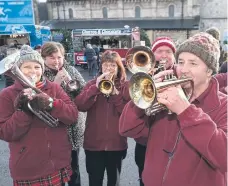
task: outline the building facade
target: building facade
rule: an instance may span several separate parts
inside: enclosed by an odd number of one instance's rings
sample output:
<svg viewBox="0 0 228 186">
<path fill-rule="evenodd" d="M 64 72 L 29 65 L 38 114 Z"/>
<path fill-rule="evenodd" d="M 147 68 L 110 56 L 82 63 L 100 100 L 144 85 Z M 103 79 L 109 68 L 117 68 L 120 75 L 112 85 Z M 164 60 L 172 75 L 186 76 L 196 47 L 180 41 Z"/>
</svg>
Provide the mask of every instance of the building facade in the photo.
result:
<svg viewBox="0 0 228 186">
<path fill-rule="evenodd" d="M 220 40 L 223 42 L 223 41 L 228 39 L 228 32 L 227 17 L 228 19 L 227 12 L 227 4 L 228 6 L 227 0 L 200 0 L 201 2 L 201 6 L 200 11 L 201 15 L 200 26 L 200 30 L 203 31 L 213 26 L 218 28 L 220 30 L 221 34 Z"/>
<path fill-rule="evenodd" d="M 151 41 L 153 41 L 156 37 L 165 35 L 173 38 L 176 42 L 180 42 L 194 33 L 199 29 L 200 13 L 200 5 L 198 0 L 63 0 L 47 0 L 48 14 L 49 22 L 43 23 L 54 29 L 58 29 L 64 26 L 69 29 L 84 28 L 122 28 L 126 25 L 133 27 L 139 27 L 146 30 Z"/>
</svg>

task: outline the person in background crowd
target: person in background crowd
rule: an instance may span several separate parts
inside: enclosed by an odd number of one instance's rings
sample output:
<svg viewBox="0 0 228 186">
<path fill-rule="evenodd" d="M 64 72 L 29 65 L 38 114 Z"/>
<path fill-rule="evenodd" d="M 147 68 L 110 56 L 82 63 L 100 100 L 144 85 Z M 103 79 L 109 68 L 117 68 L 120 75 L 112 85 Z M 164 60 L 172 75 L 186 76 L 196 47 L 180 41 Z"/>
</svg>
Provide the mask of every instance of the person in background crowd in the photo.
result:
<svg viewBox="0 0 228 186">
<path fill-rule="evenodd" d="M 228 56 L 228 51 L 226 52 L 224 52 L 223 56 L 224 54 L 224 60 L 222 64 L 219 69 L 219 73 L 226 73 L 227 72 L 227 68 Z"/>
<path fill-rule="evenodd" d="M 40 54 L 32 49 L 30 46 L 25 45 L 21 48 L 19 60 L 16 63 L 25 77 L 33 84 L 34 83 L 36 88 L 42 91 L 41 93 L 34 94 L 34 91 L 19 81 L 15 81 L 14 85 L 11 86 L 2 90 L 0 94 L 0 100 L 2 107 L 0 107 L 0 139 L 9 142 L 10 155 L 9 162 L 10 171 L 14 186 L 41 186 L 46 185 L 59 186 L 70 180 L 72 172 L 70 161 L 71 146 L 66 131 L 66 126 L 72 125 L 77 118 L 78 114 L 77 108 L 60 86 L 47 80 L 43 77 L 44 67 L 44 62 Z M 58 125 L 53 128 L 33 114 L 28 107 L 28 101 L 34 110 L 45 111 L 55 118 L 58 118 Z"/>
<path fill-rule="evenodd" d="M 126 137 L 131 137 L 135 138 L 149 135 L 145 162 L 143 174 L 143 181 L 146 186 L 173 185 L 178 186 L 188 185 L 189 186 L 203 185 L 212 186 L 225 186 L 225 179 L 227 168 L 227 96 L 218 91 L 218 84 L 216 79 L 211 75 L 217 72 L 219 56 L 219 42 L 207 33 L 198 33 L 181 44 L 176 52 L 177 64 L 176 71 L 179 78 L 183 76 L 193 78 L 194 86 L 192 90 L 191 83 L 184 84 L 182 88 L 178 86 L 172 86 L 161 92 L 157 96 L 158 102 L 166 106 L 173 114 L 168 116 L 168 110 L 164 110 L 151 117 L 145 115 L 145 110 L 139 108 L 131 101 L 127 103 L 120 118 L 120 134 Z M 184 94 L 182 89 L 183 87 L 187 94 L 193 90 L 192 98 L 189 101 Z M 154 76 L 154 81 L 159 82 L 164 72 L 161 72 Z M 146 126 L 150 125 L 150 131 Z"/>
<path fill-rule="evenodd" d="M 47 42 L 42 46 L 41 53 L 45 63 L 45 70 L 44 75 L 47 79 L 60 85 L 71 98 L 72 99 L 76 97 L 84 86 L 85 85 L 85 81 L 79 72 L 74 67 L 70 66 L 68 62 L 64 60 L 65 50 L 61 43 L 53 42 Z M 73 172 L 71 179 L 68 183 L 69 186 L 81 186 L 80 174 L 79 167 L 79 150 L 83 143 L 84 134 L 85 126 L 86 113 L 80 112 L 78 114 L 78 119 L 74 121 L 74 125 L 68 126 L 68 133 L 70 141 L 72 145 L 71 161 L 71 165 Z M 73 91 L 69 91 L 66 84 L 70 79 L 78 81 L 78 89 Z"/>
<path fill-rule="evenodd" d="M 227 73 L 227 61 L 223 62 L 223 63 L 219 70 L 219 73 Z"/>
<path fill-rule="evenodd" d="M 41 45 L 37 45 L 34 47 L 34 51 L 35 50 L 39 53 L 41 53 Z"/>
<path fill-rule="evenodd" d="M 219 84 L 219 90 L 224 93 L 227 94 L 227 75 L 226 71 L 227 67 L 227 53 L 226 51 L 225 53 L 220 44 L 220 49 L 219 66 L 219 74 L 216 74 L 214 77 L 218 80 Z M 211 35 L 220 42 L 220 32 L 218 28 L 214 27 L 211 27 L 205 31 L 207 33 Z M 221 74 L 222 73 L 224 74 Z"/>
<path fill-rule="evenodd" d="M 205 31 L 205 32 L 211 35 L 216 39 L 219 41 L 220 44 L 220 39 L 221 35 L 219 29 L 215 27 L 211 27 L 209 28 Z M 225 60 L 224 56 L 225 58 L 224 51 L 221 45 L 220 46 L 220 53 L 219 64 L 219 68 L 222 64 L 226 59 Z"/>
<path fill-rule="evenodd" d="M 13 48 L 19 48 L 20 46 L 20 45 L 17 40 L 14 40 L 13 46 L 15 47 Z"/>
<path fill-rule="evenodd" d="M 86 56 L 86 58 L 88 66 L 89 76 L 93 76 L 94 77 L 96 76 L 97 66 L 97 56 L 95 51 L 92 47 L 91 44 L 87 44 L 87 47 L 84 53 L 84 56 Z"/>
<path fill-rule="evenodd" d="M 100 54 L 100 51 L 97 45 L 93 45 L 93 48 L 96 54 L 97 58 L 96 62 L 97 60 L 97 72 L 99 69 L 100 57 L 99 52 Z"/>
<path fill-rule="evenodd" d="M 127 86 L 125 69 L 122 63 L 121 58 L 117 52 L 107 51 L 102 55 L 100 68 L 101 70 L 100 75 L 96 78 L 88 82 L 78 97 L 76 97 L 75 102 L 80 111 L 87 112 L 87 118 L 84 141 L 84 145 L 83 146 L 85 150 L 86 160 L 86 169 L 89 176 L 89 186 L 102 186 L 103 184 L 104 172 L 107 171 L 108 186 L 114 186 L 119 185 L 119 179 L 121 171 L 122 161 L 126 156 L 127 150 L 127 138 L 119 136 L 119 126 L 118 124 L 120 115 L 126 102 L 123 95 L 128 95 L 128 86 Z M 109 96 L 103 94 L 99 89 L 100 82 L 104 79 L 110 79 L 111 76 L 113 80 L 113 90 Z"/>
<path fill-rule="evenodd" d="M 0 63 L 1 61 L 1 60 L 5 58 L 5 57 L 4 53 L 0 53 Z M 2 80 L 2 75 L 0 75 L 0 80 Z"/>
<path fill-rule="evenodd" d="M 219 91 L 220 91 L 225 94 L 227 94 L 228 93 L 227 90 L 227 79 L 228 77 L 227 72 L 225 73 L 220 73 L 213 76 L 217 79 L 219 86 Z"/>
<path fill-rule="evenodd" d="M 227 81 L 228 77 L 227 72 L 227 52 L 224 53 L 225 57 L 226 62 L 225 60 L 221 66 L 220 66 L 219 70 L 219 74 L 216 74 L 215 76 L 219 83 L 219 90 L 225 94 L 227 94 L 228 93 L 227 90 L 228 92 Z"/>
</svg>

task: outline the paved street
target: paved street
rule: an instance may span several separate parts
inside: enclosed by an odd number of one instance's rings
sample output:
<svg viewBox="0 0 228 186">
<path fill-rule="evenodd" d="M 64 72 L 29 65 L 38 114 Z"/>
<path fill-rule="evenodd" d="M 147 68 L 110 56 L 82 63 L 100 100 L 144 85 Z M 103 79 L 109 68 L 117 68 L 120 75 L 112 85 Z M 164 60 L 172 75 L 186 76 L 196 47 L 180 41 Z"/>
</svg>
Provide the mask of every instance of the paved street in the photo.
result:
<svg viewBox="0 0 228 186">
<path fill-rule="evenodd" d="M 137 186 L 139 185 L 137 180 L 138 178 L 137 174 L 138 175 L 136 166 L 134 160 L 134 148 L 135 144 L 134 140 L 130 139 L 128 141 L 129 147 L 127 156 L 123 162 L 123 167 L 121 177 L 121 186 L 129 186 L 127 185 L 133 186 Z M 8 164 L 9 155 L 8 144 L 5 142 L 0 140 L 0 186 L 12 186 L 12 181 L 9 175 Z M 88 186 L 88 180 L 87 173 L 85 169 L 85 157 L 83 149 L 81 149 L 80 154 L 80 168 L 81 174 L 82 186 Z M 77 69 L 79 70 L 87 82 L 89 78 L 87 70 L 84 70 L 79 67 Z M 1 90 L 4 86 L 4 81 L 0 81 L 0 88 Z M 104 185 L 105 186 L 106 186 L 106 180 L 105 178 Z M 129 78 L 130 74 L 128 74 Z"/>
</svg>

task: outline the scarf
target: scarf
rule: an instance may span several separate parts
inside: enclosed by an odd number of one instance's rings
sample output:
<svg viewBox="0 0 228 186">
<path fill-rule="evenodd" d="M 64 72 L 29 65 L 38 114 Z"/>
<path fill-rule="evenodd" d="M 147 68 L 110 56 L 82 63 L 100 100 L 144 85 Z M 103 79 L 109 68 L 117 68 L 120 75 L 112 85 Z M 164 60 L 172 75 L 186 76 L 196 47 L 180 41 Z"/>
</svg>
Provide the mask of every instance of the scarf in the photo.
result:
<svg viewBox="0 0 228 186">
<path fill-rule="evenodd" d="M 36 83 L 36 88 L 41 89 L 46 86 L 46 82 L 47 82 L 45 78 L 43 76 L 40 81 Z"/>
</svg>

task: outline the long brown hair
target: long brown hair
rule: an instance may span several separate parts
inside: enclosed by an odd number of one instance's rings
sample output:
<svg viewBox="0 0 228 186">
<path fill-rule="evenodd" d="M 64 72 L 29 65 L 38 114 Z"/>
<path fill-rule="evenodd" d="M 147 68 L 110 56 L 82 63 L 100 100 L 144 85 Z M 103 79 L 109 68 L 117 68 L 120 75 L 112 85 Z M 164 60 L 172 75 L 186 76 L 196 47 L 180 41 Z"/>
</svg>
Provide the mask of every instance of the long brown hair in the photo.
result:
<svg viewBox="0 0 228 186">
<path fill-rule="evenodd" d="M 120 56 L 116 51 L 115 51 L 108 50 L 104 52 L 101 57 L 100 72 L 103 70 L 101 70 L 102 68 L 102 64 L 106 62 L 116 63 L 118 67 L 118 70 L 117 77 L 120 78 L 121 82 L 122 82 L 126 81 L 127 77 L 125 69 Z"/>
</svg>

